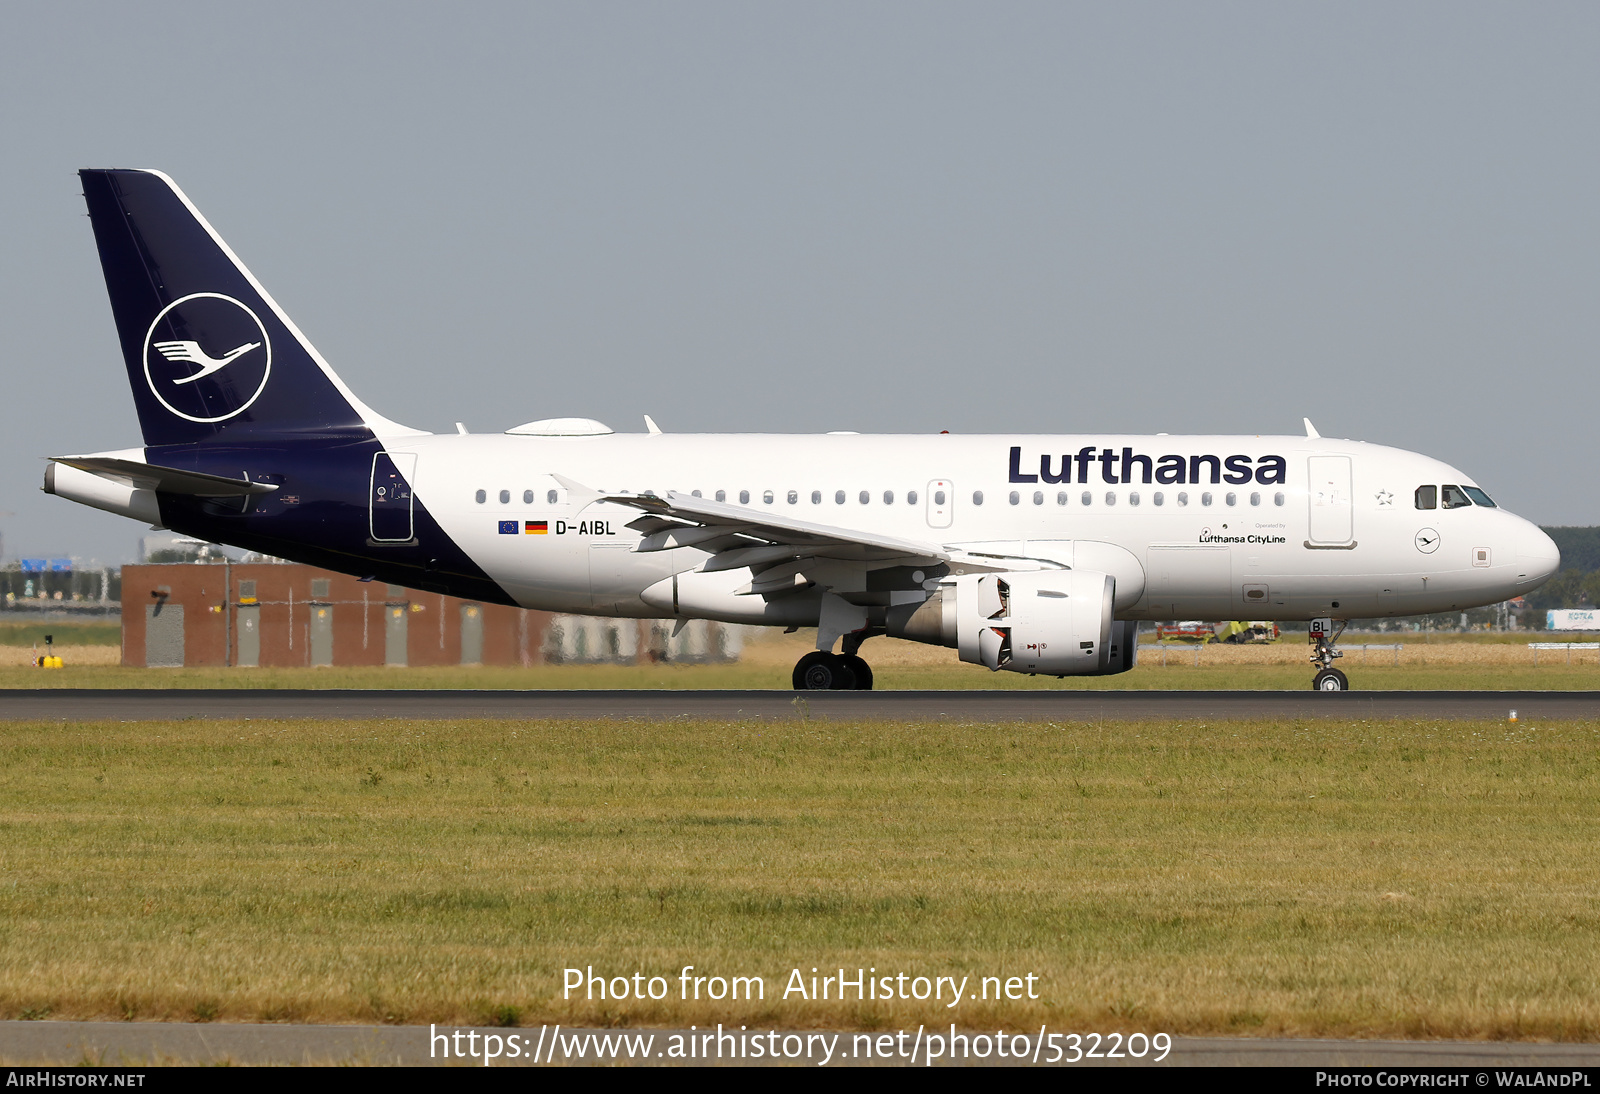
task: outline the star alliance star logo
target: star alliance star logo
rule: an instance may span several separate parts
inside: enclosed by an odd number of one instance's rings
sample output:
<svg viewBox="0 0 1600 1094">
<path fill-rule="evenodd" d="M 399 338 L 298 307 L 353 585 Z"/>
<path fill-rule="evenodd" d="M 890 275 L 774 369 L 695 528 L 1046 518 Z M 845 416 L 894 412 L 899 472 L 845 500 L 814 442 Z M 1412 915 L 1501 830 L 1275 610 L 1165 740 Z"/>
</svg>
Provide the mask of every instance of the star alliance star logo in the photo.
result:
<svg viewBox="0 0 1600 1094">
<path fill-rule="evenodd" d="M 1390 491 L 1384 490 L 1380 490 L 1376 495 L 1377 504 L 1381 507 L 1392 507 L 1393 501 L 1393 495 Z"/>
</svg>

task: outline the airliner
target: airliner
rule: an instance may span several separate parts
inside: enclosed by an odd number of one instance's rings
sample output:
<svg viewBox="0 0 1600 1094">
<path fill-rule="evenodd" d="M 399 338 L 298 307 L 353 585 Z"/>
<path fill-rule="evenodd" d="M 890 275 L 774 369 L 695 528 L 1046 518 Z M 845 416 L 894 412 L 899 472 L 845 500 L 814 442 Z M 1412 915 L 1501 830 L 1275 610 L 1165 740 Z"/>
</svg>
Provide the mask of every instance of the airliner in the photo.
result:
<svg viewBox="0 0 1600 1094">
<path fill-rule="evenodd" d="M 1528 593 L 1558 570 L 1559 550 L 1537 526 L 1500 508 L 1466 472 L 1400 448 L 1321 437 L 1307 419 L 1303 435 L 719 435 L 666 433 L 646 416 L 646 433 L 621 434 L 588 417 L 541 418 L 496 434 L 437 434 L 401 425 L 372 410 L 352 392 L 171 179 L 157 170 L 82 170 L 81 179 L 143 437 L 143 447 L 49 458 L 43 489 L 62 498 L 192 536 L 384 582 L 481 601 L 566 613 L 817 629 L 816 647 L 794 666 L 795 689 L 871 689 L 874 677 L 861 645 L 881 634 L 956 649 L 960 660 L 992 669 L 1057 677 L 1117 674 L 1135 666 L 1140 621 L 1182 618 L 1308 621 L 1315 690 L 1346 691 L 1336 642 L 1347 620 L 1462 610 Z"/>
</svg>

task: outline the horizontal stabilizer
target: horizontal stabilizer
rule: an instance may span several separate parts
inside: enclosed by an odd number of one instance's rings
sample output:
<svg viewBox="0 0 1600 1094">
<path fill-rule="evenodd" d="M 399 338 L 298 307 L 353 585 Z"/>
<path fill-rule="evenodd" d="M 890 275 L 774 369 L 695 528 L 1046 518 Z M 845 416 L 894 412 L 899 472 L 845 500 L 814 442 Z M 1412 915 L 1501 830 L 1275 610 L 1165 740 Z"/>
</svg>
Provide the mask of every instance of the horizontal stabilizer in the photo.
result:
<svg viewBox="0 0 1600 1094">
<path fill-rule="evenodd" d="M 233 479 L 199 472 L 174 469 L 120 457 L 88 455 L 80 456 L 50 457 L 51 461 L 82 470 L 106 479 L 136 488 L 174 494 L 204 497 L 227 497 L 264 494 L 278 490 L 276 485 L 252 482 L 247 478 Z"/>
</svg>

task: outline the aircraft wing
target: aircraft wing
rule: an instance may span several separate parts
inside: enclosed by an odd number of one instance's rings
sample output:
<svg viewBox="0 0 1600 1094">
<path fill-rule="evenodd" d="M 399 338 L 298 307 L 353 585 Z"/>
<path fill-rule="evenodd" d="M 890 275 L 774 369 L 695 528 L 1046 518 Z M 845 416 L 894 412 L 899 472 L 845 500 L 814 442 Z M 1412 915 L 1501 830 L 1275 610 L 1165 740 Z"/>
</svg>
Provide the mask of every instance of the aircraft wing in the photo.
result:
<svg viewBox="0 0 1600 1094">
<path fill-rule="evenodd" d="M 276 485 L 252 482 L 245 478 L 235 479 L 198 472 L 169 468 L 121 457 L 89 455 L 50 457 L 51 462 L 59 463 L 137 488 L 176 494 L 210 497 L 242 496 L 268 493 L 279 489 Z"/>
<path fill-rule="evenodd" d="M 941 546 L 925 541 L 903 539 L 805 521 L 776 513 L 670 492 L 664 498 L 651 495 L 600 495 L 596 500 L 638 508 L 661 523 L 638 528 L 646 534 L 637 550 L 646 552 L 710 542 L 722 537 L 735 537 L 777 548 L 794 548 L 788 553 L 866 561 L 911 558 L 944 561 L 951 557 Z"/>
<path fill-rule="evenodd" d="M 603 502 L 639 509 L 643 515 L 627 526 L 644 534 L 635 551 L 643 553 L 693 546 L 711 554 L 699 570 L 711 572 L 749 567 L 755 579 L 745 592 L 776 594 L 807 584 L 806 572 L 828 563 L 926 565 L 949 561 L 951 554 L 938 544 L 819 524 L 776 513 L 670 492 L 665 495 L 602 494 L 560 476 L 554 476 L 582 505 Z"/>
</svg>

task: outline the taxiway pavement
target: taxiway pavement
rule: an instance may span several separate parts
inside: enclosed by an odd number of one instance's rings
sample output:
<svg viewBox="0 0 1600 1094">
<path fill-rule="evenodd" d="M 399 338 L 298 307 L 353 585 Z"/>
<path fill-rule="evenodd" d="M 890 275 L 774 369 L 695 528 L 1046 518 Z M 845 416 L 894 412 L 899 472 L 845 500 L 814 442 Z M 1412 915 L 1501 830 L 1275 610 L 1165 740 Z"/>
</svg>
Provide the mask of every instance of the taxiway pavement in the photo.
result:
<svg viewBox="0 0 1600 1094">
<path fill-rule="evenodd" d="M 971 722 L 1178 719 L 1336 718 L 1341 720 L 1422 718 L 1506 720 L 1514 709 L 1520 721 L 1600 718 L 1600 692 L 1397 692 L 1131 691 L 876 691 L 872 692 L 706 691 L 312 690 L 182 689 L 19 689 L 0 691 L 0 720 L 328 719 L 689 719 L 738 720 L 811 718 Z"/>
</svg>

